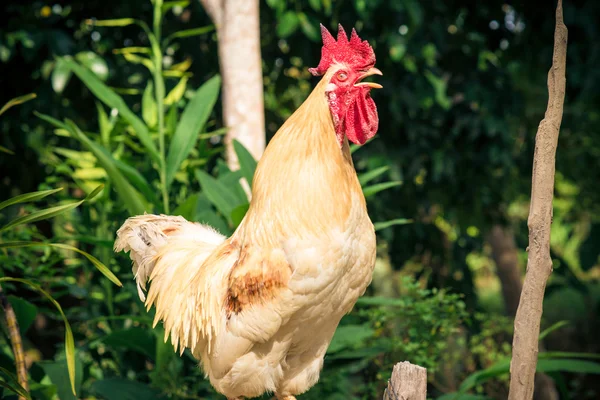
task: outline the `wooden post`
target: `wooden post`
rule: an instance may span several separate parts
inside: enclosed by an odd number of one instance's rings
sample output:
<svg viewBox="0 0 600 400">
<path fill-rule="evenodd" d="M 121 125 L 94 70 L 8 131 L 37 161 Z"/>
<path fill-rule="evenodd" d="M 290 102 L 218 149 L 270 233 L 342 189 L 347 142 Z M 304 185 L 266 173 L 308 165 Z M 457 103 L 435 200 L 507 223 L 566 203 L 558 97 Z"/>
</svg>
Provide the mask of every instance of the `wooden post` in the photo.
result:
<svg viewBox="0 0 600 400">
<path fill-rule="evenodd" d="M 383 400 L 426 400 L 427 386 L 427 370 L 424 368 L 405 361 L 396 364 L 393 369 L 391 378 L 388 382 L 388 386 L 384 393 Z"/>
<path fill-rule="evenodd" d="M 536 136 L 533 164 L 531 199 L 528 221 L 529 233 L 528 260 L 527 269 L 519 304 L 515 319 L 510 378 L 509 400 L 531 400 L 534 392 L 534 378 L 538 356 L 538 343 L 543 300 L 547 280 L 552 272 L 552 261 L 550 255 L 550 235 L 552 219 L 556 148 L 562 119 L 566 84 L 565 76 L 567 45 L 567 29 L 563 21 L 562 0 L 557 1 L 553 60 L 548 76 L 549 99 L 544 119 L 540 123 Z"/>
</svg>

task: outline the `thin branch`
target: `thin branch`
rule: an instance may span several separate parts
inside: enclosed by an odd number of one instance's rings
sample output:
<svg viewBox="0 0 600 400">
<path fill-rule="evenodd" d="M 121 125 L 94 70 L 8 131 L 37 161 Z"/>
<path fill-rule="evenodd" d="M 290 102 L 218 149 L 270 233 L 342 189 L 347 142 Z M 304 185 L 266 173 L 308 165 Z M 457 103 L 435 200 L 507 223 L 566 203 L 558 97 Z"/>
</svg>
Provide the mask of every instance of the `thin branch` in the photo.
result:
<svg viewBox="0 0 600 400">
<path fill-rule="evenodd" d="M 29 392 L 26 364 L 19 327 L 14 310 L 4 293 L 0 285 L 0 303 L 4 311 L 5 316 L 9 333 L 9 336 L 13 351 L 16 367 L 18 382 L 25 391 Z M 19 396 L 19 400 L 26 400 L 24 396 Z"/>
<path fill-rule="evenodd" d="M 534 389 L 534 377 L 537 363 L 538 345 L 543 298 L 547 280 L 552 271 L 552 261 L 550 255 L 550 231 L 552 220 L 552 206 L 554 186 L 556 149 L 562 117 L 566 83 L 565 73 L 566 69 L 567 29 L 563 21 L 562 0 L 558 0 L 556 11 L 556 20 L 554 40 L 554 49 L 552 66 L 548 74 L 549 99 L 545 116 L 538 127 L 533 164 L 531 201 L 528 221 L 529 233 L 528 259 L 527 270 L 515 322 L 513 345 L 513 352 L 510 369 L 511 373 L 509 400 L 532 400 Z"/>
</svg>

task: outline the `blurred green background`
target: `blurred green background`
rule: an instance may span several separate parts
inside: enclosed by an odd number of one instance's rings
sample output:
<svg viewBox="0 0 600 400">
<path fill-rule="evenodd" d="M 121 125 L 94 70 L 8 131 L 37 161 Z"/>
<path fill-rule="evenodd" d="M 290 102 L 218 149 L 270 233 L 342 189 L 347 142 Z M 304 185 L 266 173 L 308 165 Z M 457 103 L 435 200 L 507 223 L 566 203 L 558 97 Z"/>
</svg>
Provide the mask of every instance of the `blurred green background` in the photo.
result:
<svg viewBox="0 0 600 400">
<path fill-rule="evenodd" d="M 223 161 L 223 130 L 216 32 L 199 1 L 166 1 L 157 15 L 150 0 L 3 1 L 0 16 L 0 105 L 31 92 L 37 96 L 0 114 L 0 202 L 30 192 L 62 188 L 61 192 L 42 192 L 34 202 L 0 204 L 0 269 L 2 276 L 27 280 L 1 282 L 18 318 L 23 338 L 32 394 L 34 399 L 218 399 L 190 354 L 176 355 L 138 299 L 127 256 L 111 252 L 115 231 L 128 216 L 147 209 L 209 223 L 229 235 L 247 210 L 247 199 L 238 179 L 251 176 L 255 162 L 242 146 L 236 146 L 242 169 L 231 172 Z M 428 396 L 434 399 L 503 399 L 507 396 L 512 320 L 526 263 L 527 229 L 534 136 L 547 104 L 547 73 L 552 60 L 555 2 L 419 0 L 268 0 L 259 2 L 267 137 L 271 137 L 307 96 L 318 81 L 306 69 L 318 65 L 320 54 L 319 22 L 335 33 L 338 22 L 373 44 L 384 88 L 373 93 L 381 121 L 377 138 L 352 154 L 378 231 L 379 255 L 372 285 L 351 314 L 343 319 L 328 352 L 320 382 L 300 399 L 380 399 L 394 363 L 405 360 L 428 368 Z M 565 110 L 558 146 L 551 251 L 554 269 L 546 290 L 538 371 L 546 374 L 537 399 L 599 399 L 600 347 L 600 190 L 600 1 L 565 1 L 564 16 L 569 32 Z M 14 361 L 4 319 L 0 346 L 0 381 L 5 398 L 16 398 Z M 60 304 L 73 335 L 74 346 L 65 341 L 65 321 L 41 289 Z M 74 361 L 75 380 L 70 382 L 65 354 Z M 164 85 L 164 95 L 157 101 L 155 85 Z M 168 150 L 178 146 L 189 150 L 178 156 Z M 150 41 L 159 25 L 163 38 Z"/>
</svg>

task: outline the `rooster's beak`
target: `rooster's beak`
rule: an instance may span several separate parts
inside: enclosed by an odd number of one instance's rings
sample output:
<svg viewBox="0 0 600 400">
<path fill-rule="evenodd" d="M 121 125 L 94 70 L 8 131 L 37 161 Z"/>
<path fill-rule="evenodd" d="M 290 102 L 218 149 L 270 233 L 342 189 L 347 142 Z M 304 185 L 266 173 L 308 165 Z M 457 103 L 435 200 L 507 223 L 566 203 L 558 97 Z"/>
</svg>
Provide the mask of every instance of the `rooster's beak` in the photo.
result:
<svg viewBox="0 0 600 400">
<path fill-rule="evenodd" d="M 369 76 L 374 75 L 383 75 L 381 71 L 374 67 L 368 70 L 362 75 L 357 79 L 357 84 L 356 82 L 354 86 L 367 86 L 373 88 L 379 89 L 383 87 L 383 86 L 377 83 L 371 82 L 359 82 L 363 79 Z"/>
</svg>

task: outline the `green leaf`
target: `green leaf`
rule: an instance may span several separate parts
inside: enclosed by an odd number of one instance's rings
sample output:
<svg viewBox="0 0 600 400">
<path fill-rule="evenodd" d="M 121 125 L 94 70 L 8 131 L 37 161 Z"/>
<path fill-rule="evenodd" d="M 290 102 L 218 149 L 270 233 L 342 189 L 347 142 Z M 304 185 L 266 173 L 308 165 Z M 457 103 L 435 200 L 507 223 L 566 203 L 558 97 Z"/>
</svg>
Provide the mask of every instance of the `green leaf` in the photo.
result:
<svg viewBox="0 0 600 400">
<path fill-rule="evenodd" d="M 189 78 L 188 76 L 183 76 L 177 84 L 167 95 L 164 100 L 164 104 L 168 106 L 178 102 L 183 96 L 187 87 L 187 82 Z"/>
<path fill-rule="evenodd" d="M 31 242 L 25 241 L 17 241 L 13 242 L 4 242 L 0 243 L 0 248 L 9 248 L 32 247 L 50 247 L 77 252 L 85 257 L 104 275 L 111 281 L 117 285 L 122 287 L 122 284 L 118 278 L 112 273 L 108 267 L 92 255 L 73 246 L 59 243 Z"/>
<path fill-rule="evenodd" d="M 203 193 L 209 200 L 224 216 L 229 217 L 235 208 L 240 205 L 240 201 L 235 193 L 228 187 L 205 172 L 200 170 L 196 170 L 195 174 L 201 186 Z"/>
<path fill-rule="evenodd" d="M 7 154 L 14 155 L 15 153 L 11 150 L 3 146 L 0 146 L 0 152 L 6 153 Z"/>
<path fill-rule="evenodd" d="M 556 372 L 586 373 L 595 374 L 600 374 L 600 363 L 585 360 L 569 359 L 540 359 L 538 361 L 536 371 L 545 373 Z"/>
<path fill-rule="evenodd" d="M 154 160 L 161 164 L 161 159 L 157 149 L 150 135 L 148 128 L 141 119 L 136 116 L 127 106 L 123 99 L 101 81 L 94 73 L 78 64 L 70 58 L 62 58 L 66 64 L 82 81 L 98 99 L 111 108 L 116 108 L 123 119 L 124 119 L 132 126 L 141 142 L 149 151 Z"/>
<path fill-rule="evenodd" d="M 402 185 L 402 181 L 391 181 L 389 182 L 385 182 L 377 184 L 376 184 L 363 188 L 363 193 L 365 197 L 368 197 L 373 195 L 381 191 L 394 187 Z"/>
<path fill-rule="evenodd" d="M 58 398 L 61 400 L 75 400 L 78 398 L 73 395 L 70 385 L 70 381 L 67 363 L 65 359 L 55 361 L 46 361 L 38 362 L 38 364 L 48 376 L 54 385 L 56 386 Z M 76 391 L 80 390 L 81 385 L 83 378 L 83 368 L 81 360 L 76 356 L 75 363 L 76 378 L 75 387 Z"/>
<path fill-rule="evenodd" d="M 14 106 L 24 103 L 37 97 L 38 96 L 34 93 L 30 93 L 30 94 L 25 95 L 14 98 L 10 100 L 6 103 L 4 105 L 0 110 L 0 115 L 1 115 L 9 109 Z"/>
<path fill-rule="evenodd" d="M 509 373 L 510 364 L 510 360 L 508 357 L 497 362 L 491 366 L 483 370 L 474 373 L 470 375 L 460 384 L 459 389 L 459 393 L 463 394 L 475 386 L 484 382 L 492 378 L 504 375 Z"/>
<path fill-rule="evenodd" d="M 18 322 L 21 335 L 24 335 L 35 319 L 38 311 L 37 307 L 33 304 L 24 299 L 18 297 L 12 296 L 7 296 L 8 299 L 13 308 Z"/>
<path fill-rule="evenodd" d="M 338 327 L 327 350 L 327 353 L 334 353 L 347 348 L 355 348 L 359 345 L 365 342 L 365 340 L 374 336 L 375 331 L 367 325 L 343 325 Z"/>
<path fill-rule="evenodd" d="M 178 215 L 184 217 L 186 220 L 191 221 L 193 220 L 196 212 L 196 203 L 197 205 L 199 195 L 196 193 L 189 196 L 186 200 L 179 204 L 175 210 L 173 211 L 173 215 Z"/>
<path fill-rule="evenodd" d="M 361 185 L 362 186 L 363 186 L 367 183 L 383 174 L 389 170 L 389 166 L 383 166 L 378 168 L 371 170 L 359 175 L 359 181 Z"/>
<path fill-rule="evenodd" d="M 150 185 L 144 177 L 138 170 L 122 161 L 117 159 L 113 159 L 116 166 L 119 170 L 130 183 L 144 195 L 146 199 L 156 206 L 159 202 L 156 196 L 156 192 Z"/>
<path fill-rule="evenodd" d="M 150 386 L 127 379 L 117 378 L 111 378 L 102 380 L 96 381 L 91 385 L 91 391 L 103 398 L 109 400 L 138 400 L 142 399 L 147 400 L 160 400 L 165 398 L 153 390 Z"/>
<path fill-rule="evenodd" d="M 153 94 L 154 92 L 153 83 L 150 79 L 144 91 L 142 99 L 142 115 L 143 119 L 149 127 L 154 127 L 157 125 L 158 115 L 157 105 Z"/>
<path fill-rule="evenodd" d="M 247 203 L 239 206 L 233 209 L 230 216 L 233 225 L 236 227 L 241 223 L 247 212 L 249 208 L 249 204 Z"/>
<path fill-rule="evenodd" d="M 554 331 L 559 329 L 570 324 L 570 322 L 566 320 L 562 320 L 562 321 L 557 322 L 540 333 L 539 338 L 538 340 L 541 341 L 548 335 Z"/>
<path fill-rule="evenodd" d="M 74 56 L 79 62 L 90 70 L 99 78 L 104 82 L 108 78 L 109 72 L 108 67 L 104 59 L 95 53 L 90 51 L 84 51 L 79 53 Z"/>
<path fill-rule="evenodd" d="M 250 187 L 252 187 L 253 179 L 257 164 L 257 162 L 248 150 L 235 138 L 233 141 L 233 146 L 239 161 L 241 173 L 248 183 Z"/>
<path fill-rule="evenodd" d="M 103 147 L 89 139 L 72 121 L 67 120 L 68 128 L 72 135 L 84 144 L 94 155 L 97 159 L 99 164 L 105 169 L 109 177 L 115 186 L 116 190 L 131 215 L 139 215 L 147 211 L 147 204 L 141 195 L 125 178 L 117 167 L 111 154 Z"/>
<path fill-rule="evenodd" d="M 76 389 L 75 382 L 76 378 L 75 365 L 75 351 L 73 334 L 69 323 L 60 305 L 57 301 L 38 285 L 26 279 L 7 277 L 1 277 L 0 282 L 18 282 L 26 285 L 45 296 L 56 308 L 59 312 L 65 325 L 65 351 L 67 363 L 69 378 L 73 395 L 76 395 Z"/>
<path fill-rule="evenodd" d="M 562 358 L 580 358 L 595 359 L 600 360 L 600 354 L 594 353 L 570 352 L 547 351 L 538 353 L 538 359 Z"/>
<path fill-rule="evenodd" d="M 2 387 L 16 394 L 24 397 L 29 400 L 31 400 L 31 397 L 23 387 L 18 384 L 18 382 L 13 382 L 13 385 L 9 384 L 10 383 L 3 381 L 5 380 L 0 380 L 0 387 Z"/>
<path fill-rule="evenodd" d="M 400 218 L 399 219 L 395 219 L 387 221 L 380 222 L 374 223 L 375 232 L 392 226 L 409 224 L 413 223 L 413 219 Z"/>
<path fill-rule="evenodd" d="M 117 349 L 122 349 L 135 351 L 144 355 L 153 360 L 155 359 L 156 339 L 151 330 L 139 327 L 131 327 L 133 328 L 116 330 L 101 338 L 97 339 L 97 342 L 101 342 L 110 347 Z"/>
<path fill-rule="evenodd" d="M 62 188 L 58 188 L 56 189 L 46 190 L 26 193 L 16 196 L 4 201 L 4 202 L 0 203 L 0 210 L 5 208 L 11 205 L 22 203 L 31 202 L 39 200 L 47 196 L 58 192 L 62 190 Z"/>
<path fill-rule="evenodd" d="M 185 30 L 178 31 L 170 35 L 169 35 L 168 39 L 169 41 L 176 38 L 183 38 L 201 35 L 211 32 L 215 30 L 215 26 L 214 25 L 210 25 L 208 26 L 202 27 Z"/>
<path fill-rule="evenodd" d="M 277 25 L 276 30 L 277 35 L 281 38 L 287 38 L 297 30 L 299 24 L 299 20 L 295 11 L 286 11 L 279 20 Z"/>
<path fill-rule="evenodd" d="M 166 182 L 168 187 L 172 182 L 175 174 L 179 169 L 181 165 L 195 146 L 199 134 L 202 130 L 208 119 L 217 99 L 221 82 L 220 76 L 216 75 L 201 86 L 196 92 L 194 96 L 185 108 L 170 144 L 166 161 Z"/>
<path fill-rule="evenodd" d="M 378 296 L 363 296 L 358 299 L 356 303 L 357 305 L 374 306 L 388 306 L 401 307 L 405 305 L 405 302 L 401 299 L 388 297 Z"/>
<path fill-rule="evenodd" d="M 300 24 L 301 29 L 306 36 L 313 41 L 317 42 L 321 40 L 321 36 L 319 31 L 316 27 L 318 26 L 318 21 L 304 13 L 298 13 L 298 17 Z"/>
<path fill-rule="evenodd" d="M 68 83 L 72 74 L 71 70 L 65 64 L 62 59 L 57 59 L 51 75 L 51 84 L 54 91 L 59 94 L 63 92 L 64 89 Z"/>
<path fill-rule="evenodd" d="M 0 232 L 1 232 L 18 225 L 34 222 L 51 218 L 64 213 L 73 209 L 77 207 L 83 203 L 83 199 L 82 201 L 75 202 L 58 206 L 52 207 L 45 209 L 36 211 L 24 216 L 19 217 L 13 220 L 7 224 L 0 228 Z"/>
<path fill-rule="evenodd" d="M 89 19 L 85 21 L 88 25 L 89 24 L 97 26 L 112 27 L 121 27 L 136 24 L 137 20 L 130 18 L 122 18 L 120 19 L 97 20 Z"/>
<path fill-rule="evenodd" d="M 163 14 L 168 12 L 171 9 L 175 7 L 180 7 L 184 8 L 188 6 L 190 4 L 190 0 L 178 0 L 174 1 L 169 1 L 165 2 L 162 6 L 162 10 Z"/>
</svg>

